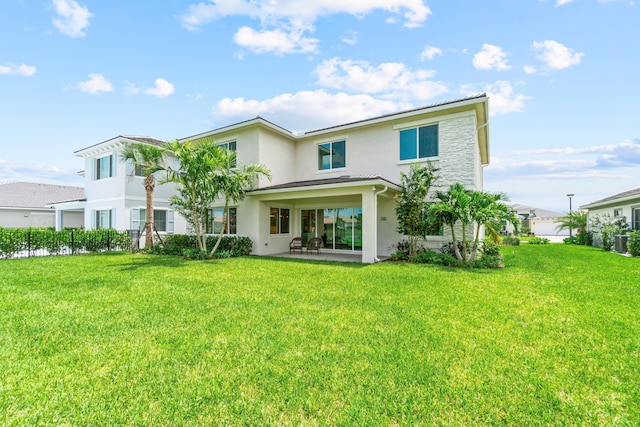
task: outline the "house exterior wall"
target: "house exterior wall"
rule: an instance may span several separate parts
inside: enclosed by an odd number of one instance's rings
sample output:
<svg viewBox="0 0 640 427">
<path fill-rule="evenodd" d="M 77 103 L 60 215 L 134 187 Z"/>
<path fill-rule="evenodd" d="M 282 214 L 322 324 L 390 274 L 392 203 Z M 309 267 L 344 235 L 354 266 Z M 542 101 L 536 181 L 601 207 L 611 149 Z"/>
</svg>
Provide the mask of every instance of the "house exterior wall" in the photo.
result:
<svg viewBox="0 0 640 427">
<path fill-rule="evenodd" d="M 51 209 L 43 210 L 24 208 L 0 208 L 0 227 L 5 228 L 27 228 L 31 227 L 38 228 L 42 228 L 53 227 L 55 223 L 55 211 Z"/>
<path fill-rule="evenodd" d="M 597 207 L 588 207 L 588 218 L 589 230 L 590 226 L 591 220 L 597 216 L 603 216 L 608 215 L 616 219 L 616 211 L 620 211 L 620 216 L 624 216 L 629 228 L 634 229 L 635 226 L 640 218 L 637 218 L 640 214 L 637 210 L 640 210 L 640 197 L 623 200 L 615 200 Z"/>
</svg>

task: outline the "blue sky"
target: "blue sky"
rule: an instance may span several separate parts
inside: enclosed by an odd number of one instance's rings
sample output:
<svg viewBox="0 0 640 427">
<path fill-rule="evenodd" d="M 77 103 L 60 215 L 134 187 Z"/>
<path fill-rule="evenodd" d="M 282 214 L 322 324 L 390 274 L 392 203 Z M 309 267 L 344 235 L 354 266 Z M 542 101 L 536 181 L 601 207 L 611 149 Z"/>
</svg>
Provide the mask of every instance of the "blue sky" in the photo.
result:
<svg viewBox="0 0 640 427">
<path fill-rule="evenodd" d="M 120 134 L 150 136 L 168 140 L 181 138 L 260 115 L 292 131 L 311 130 L 485 92 L 491 97 L 491 164 L 485 168 L 485 191 L 506 192 L 513 202 L 564 212 L 568 211 L 567 193 L 575 193 L 573 207 L 640 186 L 640 80 L 640 15 L 637 4 L 628 0 L 495 0 L 483 1 L 429 0 L 204 0 L 200 1 L 3 0 L 0 4 L 0 181 L 19 180 L 83 185 L 76 173 L 84 164 L 73 152 Z"/>
</svg>

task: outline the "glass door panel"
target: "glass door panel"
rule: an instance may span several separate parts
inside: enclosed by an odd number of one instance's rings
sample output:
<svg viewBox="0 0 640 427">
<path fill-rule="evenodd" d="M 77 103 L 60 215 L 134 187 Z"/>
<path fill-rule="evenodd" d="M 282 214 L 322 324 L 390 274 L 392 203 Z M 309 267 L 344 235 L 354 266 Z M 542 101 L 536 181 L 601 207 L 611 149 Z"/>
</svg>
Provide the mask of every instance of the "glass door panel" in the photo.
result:
<svg viewBox="0 0 640 427">
<path fill-rule="evenodd" d="M 353 250 L 358 250 L 358 251 L 362 250 L 362 208 L 357 207 L 354 208 L 353 221 Z"/>
<path fill-rule="evenodd" d="M 311 238 L 316 237 L 316 209 L 312 210 L 301 210 L 301 226 L 303 243 L 305 246 Z"/>
<path fill-rule="evenodd" d="M 323 233 L 322 238 L 325 248 L 334 249 L 334 236 L 335 214 L 335 209 L 329 208 L 318 212 L 323 212 Z"/>
<path fill-rule="evenodd" d="M 335 249 L 352 250 L 353 244 L 353 208 L 340 208 L 336 209 L 335 230 Z"/>
</svg>

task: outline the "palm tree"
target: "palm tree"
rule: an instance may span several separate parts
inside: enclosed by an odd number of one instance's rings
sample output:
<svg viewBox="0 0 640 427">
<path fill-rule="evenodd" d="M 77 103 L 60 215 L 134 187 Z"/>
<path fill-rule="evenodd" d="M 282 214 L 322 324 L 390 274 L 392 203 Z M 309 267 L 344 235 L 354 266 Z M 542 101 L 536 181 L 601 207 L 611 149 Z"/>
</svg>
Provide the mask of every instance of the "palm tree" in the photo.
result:
<svg viewBox="0 0 640 427">
<path fill-rule="evenodd" d="M 134 168 L 131 175 L 135 174 L 136 169 L 141 170 L 144 178 L 143 184 L 146 192 L 146 207 L 145 230 L 146 235 L 145 242 L 145 247 L 153 247 L 153 231 L 156 230 L 154 223 L 153 194 L 156 183 L 154 174 L 164 168 L 165 151 L 162 147 L 141 143 L 133 145 L 126 146 L 121 152 L 120 157 L 122 162 L 132 161 Z"/>
<path fill-rule="evenodd" d="M 466 189 L 462 184 L 457 183 L 450 186 L 447 192 L 438 191 L 435 196 L 435 202 L 431 204 L 428 210 L 429 214 L 437 218 L 441 223 L 450 227 L 453 243 L 454 251 L 457 259 L 467 261 L 467 226 L 472 222 L 471 205 L 471 191 Z M 455 224 L 461 223 L 462 233 L 462 254 L 458 245 L 455 230 Z"/>
<path fill-rule="evenodd" d="M 229 203 L 236 203 L 242 200 L 248 191 L 254 188 L 258 178 L 264 176 L 271 180 L 271 173 L 265 166 L 255 164 L 240 166 L 236 165 L 236 152 L 220 147 L 215 151 L 218 166 L 214 172 L 213 178 L 214 184 L 218 191 L 218 195 L 224 198 L 225 204 L 224 205 L 222 227 L 217 240 L 209 255 L 213 256 L 218 247 L 227 228 Z"/>
<path fill-rule="evenodd" d="M 514 211 L 499 201 L 505 197 L 500 194 L 494 194 L 465 189 L 462 184 L 457 183 L 450 186 L 447 192 L 436 192 L 436 201 L 429 207 L 429 213 L 442 221 L 445 225 L 449 225 L 451 230 L 454 250 L 457 259 L 464 261 L 474 260 L 479 245 L 480 227 L 484 226 L 488 229 L 490 234 L 500 228 L 502 221 L 507 221 L 517 226 L 518 220 Z M 470 254 L 467 253 L 467 226 L 475 227 L 475 235 L 472 241 L 473 245 Z M 458 247 L 455 231 L 455 226 L 458 222 L 461 226 L 462 238 L 462 246 Z"/>
<path fill-rule="evenodd" d="M 559 218 L 558 219 L 558 225 L 556 228 L 557 231 L 568 229 L 577 230 L 576 235 L 583 233 L 587 228 L 587 212 L 583 211 L 573 211 Z"/>
</svg>

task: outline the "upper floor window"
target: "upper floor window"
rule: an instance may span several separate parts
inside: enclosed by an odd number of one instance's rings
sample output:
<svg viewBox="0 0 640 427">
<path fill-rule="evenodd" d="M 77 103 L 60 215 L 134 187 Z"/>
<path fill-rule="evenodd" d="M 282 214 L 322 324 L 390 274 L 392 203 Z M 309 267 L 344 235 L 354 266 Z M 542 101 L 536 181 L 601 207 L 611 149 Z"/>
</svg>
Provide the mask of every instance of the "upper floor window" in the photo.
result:
<svg viewBox="0 0 640 427">
<path fill-rule="evenodd" d="M 329 143 L 319 144 L 318 147 L 318 170 L 326 170 L 346 167 L 346 142 L 344 140 Z"/>
<path fill-rule="evenodd" d="M 113 155 L 109 155 L 99 158 L 95 159 L 95 179 L 97 180 L 107 178 L 113 176 Z"/>
<path fill-rule="evenodd" d="M 144 177 L 144 166 L 142 165 L 134 164 L 134 175 L 138 177 Z"/>
<path fill-rule="evenodd" d="M 438 124 L 424 126 L 415 128 L 400 130 L 400 160 L 407 160 L 420 159 L 438 156 L 439 147 L 438 146 Z"/>
<path fill-rule="evenodd" d="M 234 152 L 238 151 L 236 149 L 236 141 L 230 141 L 224 143 L 218 144 L 219 147 L 224 148 L 230 151 Z M 234 160 L 230 166 L 234 169 L 236 167 L 236 163 L 235 158 Z"/>
</svg>

